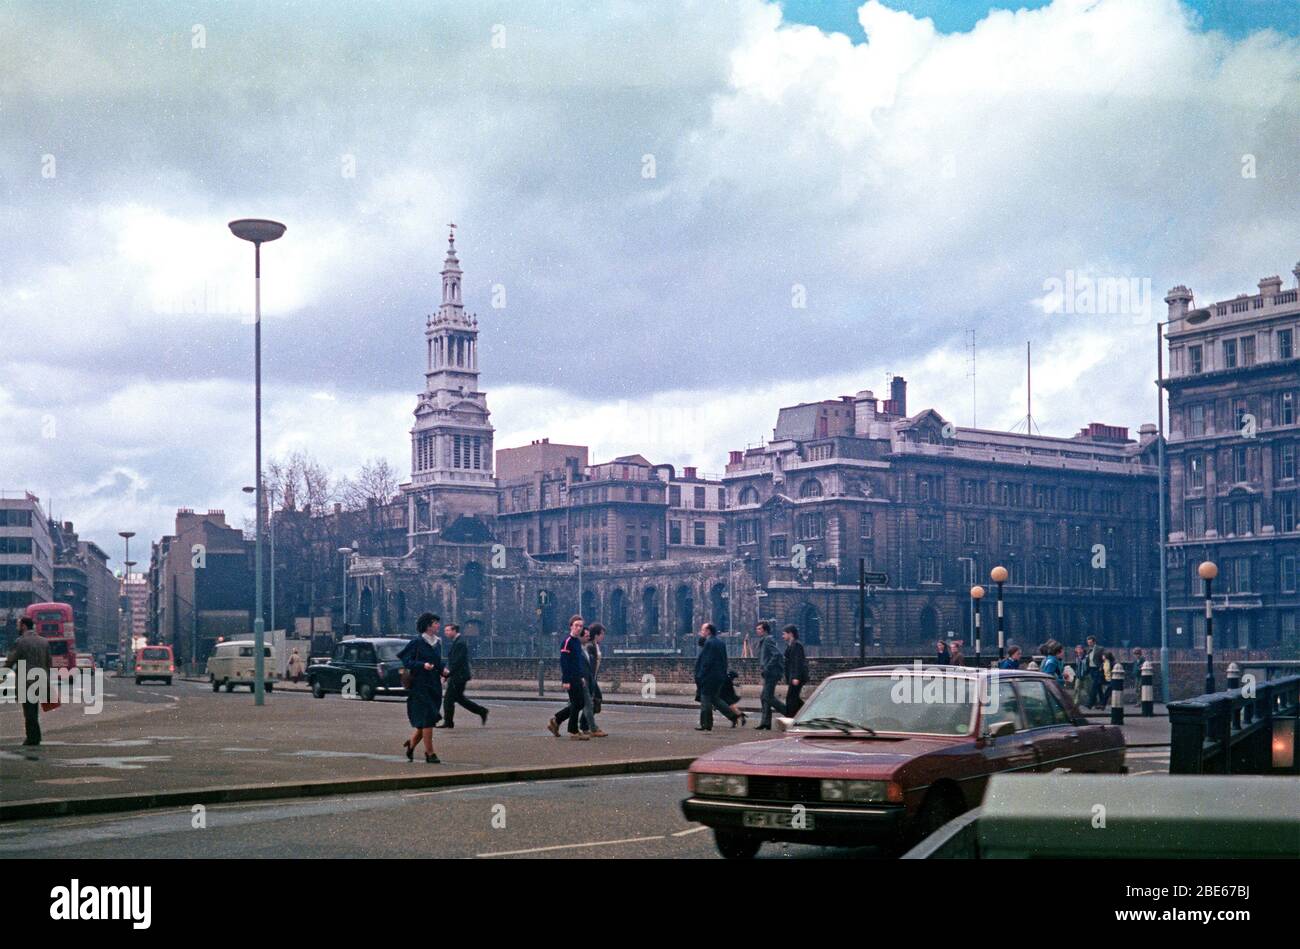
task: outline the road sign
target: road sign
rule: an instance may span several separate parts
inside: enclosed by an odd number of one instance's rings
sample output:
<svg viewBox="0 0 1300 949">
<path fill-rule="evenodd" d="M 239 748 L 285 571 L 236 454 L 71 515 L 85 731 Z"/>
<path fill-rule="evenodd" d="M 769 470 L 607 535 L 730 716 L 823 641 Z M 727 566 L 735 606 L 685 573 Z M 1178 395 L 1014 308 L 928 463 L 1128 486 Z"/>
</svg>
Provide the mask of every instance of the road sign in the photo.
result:
<svg viewBox="0 0 1300 949">
<path fill-rule="evenodd" d="M 869 572 L 864 574 L 864 583 L 871 586 L 886 586 L 888 583 L 888 575 L 885 573 L 877 573 Z"/>
</svg>

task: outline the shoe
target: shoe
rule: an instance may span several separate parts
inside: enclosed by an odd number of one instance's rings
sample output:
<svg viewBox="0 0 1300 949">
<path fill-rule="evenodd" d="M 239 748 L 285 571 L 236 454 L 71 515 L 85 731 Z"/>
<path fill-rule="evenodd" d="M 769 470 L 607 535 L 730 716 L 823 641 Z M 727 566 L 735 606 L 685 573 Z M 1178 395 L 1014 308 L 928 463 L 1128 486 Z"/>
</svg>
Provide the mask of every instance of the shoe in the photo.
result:
<svg viewBox="0 0 1300 949">
<path fill-rule="evenodd" d="M 760 725 L 754 727 L 754 730 L 771 730 L 770 726 L 760 724 Z"/>
<path fill-rule="evenodd" d="M 403 742 L 403 747 L 405 750 L 406 757 L 408 761 L 413 761 L 414 755 L 414 748 L 409 740 Z"/>
<path fill-rule="evenodd" d="M 590 735 L 586 733 L 573 733 L 568 736 L 570 740 L 576 740 L 585 741 L 590 739 Z"/>
<path fill-rule="evenodd" d="M 558 724 L 554 718 L 551 718 L 546 727 L 554 737 L 559 738 L 559 728 Z"/>
<path fill-rule="evenodd" d="M 740 725 L 744 727 L 747 723 L 747 715 L 742 711 L 738 715 Z"/>
<path fill-rule="evenodd" d="M 436 753 L 431 754 L 425 754 L 425 763 L 436 764 L 442 763 Z"/>
<path fill-rule="evenodd" d="M 603 737 L 607 737 L 607 733 L 599 729 L 597 729 L 590 732 L 590 737 L 597 738 Z"/>
<path fill-rule="evenodd" d="M 480 712 L 481 723 L 484 727 L 486 725 L 489 711 L 485 709 L 481 714 Z"/>
<path fill-rule="evenodd" d="M 36 741 L 24 741 L 21 745 L 29 747 L 34 747 L 39 746 L 40 742 Z"/>
<path fill-rule="evenodd" d="M 446 729 L 450 729 L 454 728 L 454 724 L 450 723 L 446 723 L 444 724 L 439 724 L 434 726 L 435 728 Z"/>
<path fill-rule="evenodd" d="M 701 726 L 696 726 L 694 730 L 699 731 L 711 731 L 712 729 L 707 727 Z"/>
</svg>

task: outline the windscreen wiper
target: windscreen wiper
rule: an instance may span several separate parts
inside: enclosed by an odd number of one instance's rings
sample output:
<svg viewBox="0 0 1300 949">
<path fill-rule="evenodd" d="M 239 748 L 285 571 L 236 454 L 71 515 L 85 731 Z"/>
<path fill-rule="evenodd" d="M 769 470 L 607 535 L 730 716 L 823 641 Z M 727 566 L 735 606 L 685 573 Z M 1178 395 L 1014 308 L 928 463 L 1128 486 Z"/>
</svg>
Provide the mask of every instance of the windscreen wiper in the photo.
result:
<svg viewBox="0 0 1300 949">
<path fill-rule="evenodd" d="M 849 736 L 855 731 L 863 731 L 872 737 L 876 737 L 876 732 L 868 726 L 832 716 L 821 716 L 798 721 L 796 726 L 826 726 L 836 729 Z"/>
</svg>

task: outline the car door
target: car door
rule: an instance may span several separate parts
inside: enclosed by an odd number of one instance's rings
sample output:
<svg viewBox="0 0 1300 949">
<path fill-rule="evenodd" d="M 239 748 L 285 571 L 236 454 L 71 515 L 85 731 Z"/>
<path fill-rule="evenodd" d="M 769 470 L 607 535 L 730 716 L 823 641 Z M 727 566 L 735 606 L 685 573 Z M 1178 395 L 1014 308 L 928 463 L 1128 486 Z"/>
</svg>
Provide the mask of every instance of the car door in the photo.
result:
<svg viewBox="0 0 1300 949">
<path fill-rule="evenodd" d="M 337 644 L 333 655 L 323 670 L 320 679 L 322 686 L 329 691 L 341 691 L 343 674 L 346 670 L 344 660 L 347 644 Z"/>
<path fill-rule="evenodd" d="M 1039 763 L 1037 749 L 1032 736 L 1026 731 L 1021 700 L 1011 680 L 1001 679 L 998 683 L 997 706 L 987 705 L 982 708 L 981 734 L 1002 722 L 1011 722 L 1015 727 L 1015 732 L 988 740 L 983 749 L 983 754 L 991 772 L 1022 772 L 1038 770 Z"/>
<path fill-rule="evenodd" d="M 358 687 L 364 683 L 375 685 L 377 681 L 376 666 L 378 661 L 372 643 L 357 643 L 355 659 L 353 666 L 353 670 L 357 677 L 356 682 Z"/>
<path fill-rule="evenodd" d="M 1027 731 L 1032 738 L 1039 760 L 1039 770 L 1047 773 L 1061 769 L 1072 771 L 1087 770 L 1086 761 L 1080 755 L 1080 737 L 1078 727 L 1073 724 L 1062 703 L 1049 693 L 1047 682 L 1042 680 L 1029 678 L 1019 680 L 1017 684 Z"/>
</svg>

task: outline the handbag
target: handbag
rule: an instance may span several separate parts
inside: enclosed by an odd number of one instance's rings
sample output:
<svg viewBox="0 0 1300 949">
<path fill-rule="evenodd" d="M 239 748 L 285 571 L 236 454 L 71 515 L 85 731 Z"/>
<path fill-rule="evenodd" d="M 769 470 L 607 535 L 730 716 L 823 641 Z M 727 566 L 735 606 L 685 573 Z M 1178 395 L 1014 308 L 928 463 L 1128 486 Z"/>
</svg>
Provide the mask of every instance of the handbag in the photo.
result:
<svg viewBox="0 0 1300 949">
<path fill-rule="evenodd" d="M 409 668 L 402 666 L 399 671 L 399 681 L 402 689 L 407 690 L 411 688 L 413 679 L 412 672 Z"/>
</svg>

